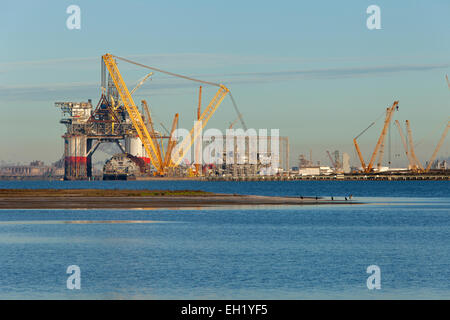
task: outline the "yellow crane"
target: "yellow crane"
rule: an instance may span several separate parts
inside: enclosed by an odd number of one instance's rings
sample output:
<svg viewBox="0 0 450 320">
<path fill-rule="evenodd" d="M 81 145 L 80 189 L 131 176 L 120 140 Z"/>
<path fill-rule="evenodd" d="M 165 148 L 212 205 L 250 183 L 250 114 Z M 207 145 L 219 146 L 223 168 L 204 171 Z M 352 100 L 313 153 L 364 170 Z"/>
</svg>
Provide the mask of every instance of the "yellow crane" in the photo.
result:
<svg viewBox="0 0 450 320">
<path fill-rule="evenodd" d="M 446 126 L 442 135 L 431 157 L 425 170 L 427 173 L 431 168 L 432 164 L 435 159 L 437 154 L 443 143 L 450 127 L 450 121 L 449 121 Z"/>
<path fill-rule="evenodd" d="M 405 121 L 407 129 L 408 139 L 410 154 L 412 162 L 412 169 L 413 171 L 422 172 L 425 170 L 416 156 L 415 153 L 413 140 L 412 135 L 412 133 L 409 120 L 407 120 Z"/>
<path fill-rule="evenodd" d="M 145 65 L 120 57 L 109 54 L 105 54 L 102 58 L 108 70 L 127 111 L 134 126 L 146 150 L 152 164 L 159 173 L 165 172 L 164 166 L 161 166 L 158 160 L 158 152 L 157 147 L 154 142 L 143 121 L 142 117 L 133 100 L 118 69 L 115 59 L 117 59 L 162 73 L 192 81 L 198 82 L 218 87 L 218 91 L 200 116 L 198 121 L 201 121 L 201 130 L 205 127 L 211 117 L 215 112 L 229 91 L 224 85 L 216 83 L 200 80 L 190 77 L 166 71 Z M 178 166 L 184 157 L 198 138 L 199 132 L 195 131 L 195 125 L 190 132 L 190 139 L 185 139 L 181 142 L 179 150 L 181 152 L 168 155 L 172 158 L 175 154 L 175 160 L 169 161 L 168 167 Z"/>
<path fill-rule="evenodd" d="M 399 122 L 398 120 L 395 120 L 395 123 L 398 129 L 401 139 L 408 161 L 409 165 L 409 169 L 413 170 L 414 165 L 413 161 L 408 151 L 408 146 L 404 135 Z"/>
<path fill-rule="evenodd" d="M 444 141 L 450 126 L 450 121 L 449 121 L 435 149 L 431 157 L 425 170 L 427 173 L 431 168 L 432 164 L 435 159 L 437 154 L 441 147 Z M 449 75 L 446 75 L 446 79 L 448 86 L 449 90 L 450 88 L 450 82 L 448 76 Z"/>
<path fill-rule="evenodd" d="M 150 113 L 146 100 L 142 100 L 141 103 L 146 114 L 148 124 L 148 128 L 150 136 L 156 148 L 156 154 L 159 165 L 160 170 L 161 171 L 157 173 L 162 173 L 163 169 L 163 162 L 161 154 L 161 152 L 159 144 L 157 140 L 157 136 Z"/>
<path fill-rule="evenodd" d="M 434 161 L 439 151 L 443 144 L 447 134 L 450 127 L 450 121 L 448 122 L 440 139 L 425 169 L 423 167 L 418 159 L 415 154 L 413 141 L 412 140 L 412 134 L 409 121 L 406 119 L 406 123 L 410 148 L 410 156 L 411 158 L 410 163 L 414 171 L 423 172 L 429 172 Z M 449 88 L 450 90 L 450 82 L 447 74 L 446 79 Z M 404 138 L 401 139 L 404 140 Z"/>
<path fill-rule="evenodd" d="M 170 133 L 166 151 L 164 159 L 164 169 L 166 170 L 171 164 L 172 159 L 171 158 L 172 151 L 177 141 L 176 141 L 174 136 L 174 132 L 178 124 L 179 113 L 176 113 L 173 120 L 172 127 Z"/>
<path fill-rule="evenodd" d="M 200 128 L 196 130 L 195 126 L 191 129 L 189 135 L 190 139 L 186 138 L 182 141 L 179 148 L 180 152 L 175 154 L 175 160 L 172 165 L 176 166 L 179 165 L 182 160 L 197 139 L 200 133 L 200 129 L 203 129 L 206 125 L 211 117 L 215 112 L 229 91 L 230 90 L 223 85 L 219 85 L 219 88 L 215 95 L 203 112 L 198 120 L 201 122 Z"/>
<path fill-rule="evenodd" d="M 353 140 L 355 147 L 357 153 L 361 163 L 363 171 L 366 173 L 372 172 L 374 163 L 378 154 L 378 160 L 377 165 L 378 169 L 380 169 L 383 156 L 384 152 L 384 140 L 390 123 L 394 112 L 398 107 L 398 101 L 394 101 L 393 105 L 386 109 L 386 114 L 383 128 L 374 150 L 369 163 L 366 167 L 366 165 L 361 152 L 359 146 L 356 139 L 360 136 L 372 126 L 376 123 L 373 122 L 364 130 L 357 136 Z"/>
<path fill-rule="evenodd" d="M 359 159 L 363 170 L 365 173 L 366 169 L 366 165 L 363 157 L 358 144 L 357 142 L 357 138 L 360 136 L 358 136 L 353 139 L 353 142 Z"/>
<path fill-rule="evenodd" d="M 378 170 L 380 170 L 382 165 L 382 159 L 383 161 L 385 143 L 384 143 L 387 131 L 384 134 L 382 133 L 383 138 L 382 139 L 380 143 L 378 154 L 377 167 Z M 386 118 L 391 117 L 392 119 L 392 116 L 393 112 L 388 108 L 386 111 Z M 386 128 L 389 128 L 390 122 L 391 121 L 389 118 L 388 123 L 388 127 Z M 388 114 L 390 113 L 391 115 Z"/>
<path fill-rule="evenodd" d="M 135 87 L 135 88 L 132 89 L 130 93 L 131 95 L 136 92 L 136 90 L 140 88 L 145 81 L 152 75 L 153 75 L 153 72 L 150 72 L 150 73 L 143 77 Z M 111 104 L 113 112 L 113 113 L 122 105 L 122 101 L 121 99 L 116 103 L 112 95 L 110 95 Z M 115 124 L 116 123 L 112 122 L 112 133 L 114 133 L 114 128 Z"/>
<path fill-rule="evenodd" d="M 397 107 L 398 110 L 398 101 L 395 101 L 391 107 L 386 109 L 386 116 L 384 126 L 372 156 L 368 166 L 367 169 L 368 172 L 372 171 L 373 165 L 377 152 L 379 152 L 379 159 L 377 165 L 378 169 L 380 169 L 383 156 L 384 152 L 384 142 L 388 128 L 392 118 L 394 112 Z"/>
<path fill-rule="evenodd" d="M 150 159 L 151 163 L 159 173 L 161 169 L 157 156 L 157 148 L 153 142 L 151 137 L 144 123 L 141 115 L 133 100 L 129 91 L 120 73 L 112 54 L 104 54 L 102 57 L 106 67 L 107 68 L 122 101 L 139 136 Z"/>
<path fill-rule="evenodd" d="M 419 172 L 429 172 L 434 161 L 437 155 L 445 140 L 447 134 L 450 127 L 450 121 L 448 122 L 440 139 L 426 167 L 425 170 L 415 154 L 414 145 L 412 137 L 412 133 L 410 124 L 409 120 L 406 120 L 406 124 L 408 137 L 409 149 L 409 153 L 406 154 L 409 155 L 408 159 L 410 163 L 410 167 L 412 171 Z M 402 140 L 404 145 L 406 151 L 408 147 L 404 141 L 405 140 L 401 132 Z M 399 128 L 398 120 L 396 123 Z"/>
</svg>

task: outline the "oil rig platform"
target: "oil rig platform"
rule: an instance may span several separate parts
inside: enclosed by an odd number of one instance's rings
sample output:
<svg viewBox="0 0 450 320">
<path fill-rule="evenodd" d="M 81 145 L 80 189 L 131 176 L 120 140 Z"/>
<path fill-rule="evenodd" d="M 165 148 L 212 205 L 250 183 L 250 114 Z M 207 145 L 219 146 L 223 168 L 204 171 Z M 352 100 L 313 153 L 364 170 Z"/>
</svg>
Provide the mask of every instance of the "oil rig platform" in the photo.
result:
<svg viewBox="0 0 450 320">
<path fill-rule="evenodd" d="M 170 131 L 166 129 L 165 135 L 155 129 L 146 100 L 141 100 L 141 111 L 135 104 L 132 95 L 154 72 L 158 72 L 218 88 L 216 93 L 205 109 L 201 112 L 201 85 L 197 115 L 197 120 L 200 125 L 200 130 L 204 128 L 227 94 L 229 94 L 243 126 L 247 130 L 244 121 L 228 88 L 221 84 L 200 80 L 151 67 L 109 54 L 104 54 L 101 59 L 101 96 L 95 107 L 90 99 L 84 102 L 55 102 L 55 107 L 60 108 L 63 114 L 60 122 L 66 126 L 66 133 L 62 136 L 64 140 L 64 180 L 88 180 L 92 178 L 92 157 L 101 143 L 114 143 L 120 148 L 121 153 L 108 160 L 103 169 L 103 179 L 127 179 L 139 176 L 145 177 L 160 176 L 188 176 L 199 177 L 205 174 L 222 175 L 226 174 L 237 175 L 254 175 L 264 168 L 263 163 L 235 165 L 224 164 L 218 167 L 214 167 L 209 164 L 188 164 L 181 162 L 199 137 L 195 125 L 189 133 L 191 139 L 184 139 L 179 143 L 174 133 L 178 125 L 179 113 L 175 114 Z M 152 70 L 138 84 L 134 89 L 128 90 L 116 63 L 117 59 Z M 285 170 L 289 170 L 289 145 L 287 137 L 278 137 L 284 151 L 282 165 Z M 270 157 L 271 149 L 263 155 L 259 153 L 257 158 Z M 178 152 L 173 152 L 175 147 Z"/>
</svg>

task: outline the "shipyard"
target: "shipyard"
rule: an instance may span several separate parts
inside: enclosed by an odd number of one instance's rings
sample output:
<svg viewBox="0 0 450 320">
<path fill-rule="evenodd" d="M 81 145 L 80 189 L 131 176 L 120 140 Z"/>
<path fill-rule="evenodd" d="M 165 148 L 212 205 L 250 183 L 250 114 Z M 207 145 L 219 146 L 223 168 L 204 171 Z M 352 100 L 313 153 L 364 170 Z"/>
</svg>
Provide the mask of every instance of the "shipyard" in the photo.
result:
<svg viewBox="0 0 450 320">
<path fill-rule="evenodd" d="M 145 300 L 146 309 L 167 319 L 247 319 L 287 319 L 305 310 L 303 300 L 343 300 L 450 300 L 450 80 L 449 1 L 380 0 L 376 3 L 360 1 L 110 1 L 22 1 L 5 2 L 1 14 L 0 100 L 0 300 Z M 336 309 L 311 304 L 313 312 Z"/>
<path fill-rule="evenodd" d="M 229 88 L 222 84 L 205 81 L 163 70 L 109 54 L 101 56 L 101 68 L 100 98 L 96 104 L 92 100 L 55 102 L 55 107 L 61 110 L 62 116 L 60 123 L 67 128 L 63 136 L 64 146 L 61 158 L 50 165 L 45 165 L 42 161 L 36 160 L 27 165 L 0 165 L 0 178 L 20 180 L 26 179 L 75 180 L 144 180 L 185 179 L 213 181 L 222 180 L 231 181 L 341 180 L 450 180 L 450 171 L 447 159 L 437 157 L 446 139 L 450 123 L 446 123 L 441 136 L 430 158 L 423 165 L 416 155 L 410 122 L 406 119 L 404 129 L 398 120 L 393 121 L 394 114 L 399 112 L 399 101 L 394 101 L 377 119 L 353 138 L 355 160 L 351 166 L 349 152 L 325 150 L 329 164 L 313 161 L 312 150 L 308 156 L 300 153 L 297 166 L 291 166 L 289 136 L 269 135 L 266 130 L 248 129 L 243 116 Z M 175 114 L 171 126 L 160 121 L 158 130 L 151 114 L 151 109 L 145 99 L 140 101 L 141 108 L 133 99 L 133 94 L 156 73 L 161 73 L 190 82 L 199 83 L 195 123 L 189 132 L 185 129 L 184 136 L 179 133 L 178 123 L 181 112 Z M 224 134 L 204 135 L 203 130 L 226 96 L 229 96 L 237 116 L 227 127 Z M 141 78 L 133 89 L 129 90 L 118 68 L 117 60 L 152 71 Z M 362 153 L 357 140 L 378 121 L 383 123 L 369 161 Z M 402 150 L 395 150 L 395 156 L 400 158 L 400 152 L 407 160 L 408 166 L 403 168 L 391 168 L 391 137 L 397 133 L 402 143 Z M 103 166 L 94 166 L 92 160 L 97 149 L 104 144 L 116 146 L 119 151 L 103 162 Z M 206 107 L 202 107 L 202 86 L 217 87 L 217 91 Z M 446 75 L 447 84 L 450 90 L 450 83 Z M 386 152 L 389 157 L 386 164 Z"/>
</svg>

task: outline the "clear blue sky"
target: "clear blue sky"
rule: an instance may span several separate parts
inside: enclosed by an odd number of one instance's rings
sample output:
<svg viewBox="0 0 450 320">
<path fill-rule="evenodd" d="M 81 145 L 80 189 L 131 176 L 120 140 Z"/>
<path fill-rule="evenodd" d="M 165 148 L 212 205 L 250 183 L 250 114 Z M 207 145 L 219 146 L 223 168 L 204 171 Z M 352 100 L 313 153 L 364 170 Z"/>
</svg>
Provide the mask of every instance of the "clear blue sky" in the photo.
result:
<svg viewBox="0 0 450 320">
<path fill-rule="evenodd" d="M 59 122 L 61 114 L 54 106 L 54 101 L 86 101 L 89 97 L 96 103 L 99 97 L 100 56 L 108 52 L 163 69 L 226 84 L 232 90 L 249 128 L 279 128 L 282 134 L 290 138 L 292 159 L 312 149 L 314 159 L 327 163 L 326 150 L 348 152 L 356 165 L 352 139 L 373 121 L 395 100 L 400 100 L 400 110 L 395 119 L 410 120 L 417 146 L 416 153 L 423 162 L 429 158 L 449 117 L 450 93 L 445 82 L 445 74 L 450 72 L 450 4 L 449 0 L 417 1 L 412 0 L 380 1 L 176 1 L 17 1 L 4 3 L 0 12 L 0 109 L 0 160 L 27 162 L 34 159 L 41 159 L 47 162 L 59 159 L 63 151 L 61 136 L 65 129 Z M 169 125 L 175 112 L 180 112 L 182 127 L 192 127 L 197 100 L 196 85 L 157 75 L 136 93 L 135 100 L 148 99 L 155 116 Z M 207 126 L 225 129 L 236 117 L 228 97 Z M 81 30 L 67 30 L 66 25 L 66 9 L 71 3 L 81 7 Z M 366 9 L 371 3 L 381 7 L 381 30 L 368 30 L 366 26 Z M 366 159 L 374 146 L 381 128 L 381 121 L 361 138 L 360 143 Z M 119 67 L 131 88 L 147 71 L 119 63 Z M 397 131 L 392 131 L 393 161 L 395 153 L 403 153 Z M 448 138 L 439 155 L 449 156 Z M 213 94 L 213 88 L 205 90 L 205 100 Z M 394 164 L 405 165 L 404 155 Z"/>
</svg>

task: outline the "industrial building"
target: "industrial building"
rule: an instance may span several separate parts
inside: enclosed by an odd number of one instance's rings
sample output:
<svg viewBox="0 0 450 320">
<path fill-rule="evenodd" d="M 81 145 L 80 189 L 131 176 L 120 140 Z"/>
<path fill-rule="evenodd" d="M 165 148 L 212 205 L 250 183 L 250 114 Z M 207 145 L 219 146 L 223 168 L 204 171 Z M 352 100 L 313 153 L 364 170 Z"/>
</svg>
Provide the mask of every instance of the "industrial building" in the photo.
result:
<svg viewBox="0 0 450 320">
<path fill-rule="evenodd" d="M 0 179 L 36 179 L 40 178 L 42 179 L 51 178 L 58 179 L 64 177 L 64 169 L 61 160 L 51 165 L 45 165 L 44 162 L 36 160 L 26 165 L 17 164 L 13 165 L 6 165 L 0 166 Z"/>
</svg>

